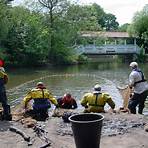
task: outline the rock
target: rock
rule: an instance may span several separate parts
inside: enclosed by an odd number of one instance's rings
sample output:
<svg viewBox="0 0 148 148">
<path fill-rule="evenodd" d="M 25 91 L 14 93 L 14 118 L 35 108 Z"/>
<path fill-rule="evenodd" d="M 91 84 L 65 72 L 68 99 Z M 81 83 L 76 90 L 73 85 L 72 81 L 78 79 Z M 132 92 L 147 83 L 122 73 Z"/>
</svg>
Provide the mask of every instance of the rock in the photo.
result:
<svg viewBox="0 0 148 148">
<path fill-rule="evenodd" d="M 144 128 L 145 131 L 148 132 L 148 124 L 146 124 Z"/>
<path fill-rule="evenodd" d="M 37 122 L 36 120 L 31 118 L 32 117 L 27 117 L 29 118 L 25 118 L 21 120 L 21 123 L 26 126 L 26 127 L 31 128 L 35 126 Z"/>
</svg>

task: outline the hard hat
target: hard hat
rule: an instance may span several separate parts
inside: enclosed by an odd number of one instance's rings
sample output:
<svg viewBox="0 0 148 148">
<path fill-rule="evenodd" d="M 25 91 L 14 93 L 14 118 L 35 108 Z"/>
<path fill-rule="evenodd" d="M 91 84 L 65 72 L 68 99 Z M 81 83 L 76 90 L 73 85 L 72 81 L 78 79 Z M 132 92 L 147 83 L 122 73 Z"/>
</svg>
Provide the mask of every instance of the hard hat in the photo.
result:
<svg viewBox="0 0 148 148">
<path fill-rule="evenodd" d="M 138 67 L 138 63 L 136 62 L 131 62 L 129 66 L 133 68 L 134 68 Z"/>
<path fill-rule="evenodd" d="M 44 86 L 44 83 L 42 82 L 37 82 L 36 86 L 37 84 L 37 86 L 41 85 Z"/>
<path fill-rule="evenodd" d="M 101 89 L 101 86 L 98 84 L 97 83 L 94 87 L 94 92 L 92 93 L 100 93 Z"/>
</svg>

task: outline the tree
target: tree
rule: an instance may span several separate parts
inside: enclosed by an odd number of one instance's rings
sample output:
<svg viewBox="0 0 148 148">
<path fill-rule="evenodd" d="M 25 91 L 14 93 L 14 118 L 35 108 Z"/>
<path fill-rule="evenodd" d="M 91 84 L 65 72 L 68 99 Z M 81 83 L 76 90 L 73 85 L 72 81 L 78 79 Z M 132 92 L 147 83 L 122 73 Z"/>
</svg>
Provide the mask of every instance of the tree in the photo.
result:
<svg viewBox="0 0 148 148">
<path fill-rule="evenodd" d="M 47 28 L 42 24 L 43 20 L 43 16 L 33 12 L 29 12 L 31 11 L 22 7 L 13 7 L 11 10 L 11 27 L 9 30 L 7 37 L 3 42 L 5 49 L 6 47 L 5 53 L 6 51 L 8 61 L 12 64 L 36 65 L 41 62 L 45 60 L 47 56 L 48 42 L 48 37 L 49 33 L 48 28 Z"/>
<path fill-rule="evenodd" d="M 122 32 L 127 32 L 127 30 L 130 24 L 126 23 L 124 24 L 120 26 L 119 26 L 118 30 Z"/>
<path fill-rule="evenodd" d="M 138 36 L 136 37 L 140 40 L 138 40 L 138 44 L 144 48 L 145 48 L 145 50 L 148 54 L 148 4 L 146 5 L 145 5 L 142 11 L 136 13 L 133 19 L 133 21 L 129 27 L 128 30 L 129 33 L 134 36 Z"/>
<path fill-rule="evenodd" d="M 50 39 L 49 46 L 50 44 L 49 48 L 49 52 L 48 57 L 49 55 L 49 61 L 52 62 L 54 61 L 55 62 L 57 51 L 56 53 L 57 49 L 55 49 L 56 45 L 56 38 L 55 40 L 56 35 L 56 31 L 54 23 L 56 20 L 57 16 L 61 15 L 61 17 L 65 9 L 68 5 L 67 6 L 67 1 L 65 0 L 38 0 L 41 5 L 45 8 L 46 8 L 49 15 L 49 17 L 46 13 L 47 23 L 47 25 L 50 25 L 48 26 L 51 31 L 50 37 L 49 37 Z"/>
<path fill-rule="evenodd" d="M 104 25 L 101 26 L 107 31 L 114 31 L 118 29 L 119 24 L 116 20 L 116 19 L 115 15 L 114 15 L 110 13 L 106 14 L 105 14 L 104 18 L 103 22 L 104 20 Z"/>
<path fill-rule="evenodd" d="M 87 6 L 83 5 L 85 6 L 77 5 L 74 4 L 70 6 L 67 12 L 67 19 L 71 21 L 72 22 L 76 25 L 79 31 L 97 31 L 101 30 L 101 27 L 99 23 L 98 22 L 98 16 L 96 11 L 95 6 L 89 5 Z"/>
<path fill-rule="evenodd" d="M 0 44 L 1 46 L 1 41 L 6 37 L 10 26 L 10 20 L 9 13 L 10 15 L 9 10 L 9 6 L 7 6 L 7 4 L 5 0 L 0 0 L 0 29 L 1 27 L 0 32 Z"/>
</svg>

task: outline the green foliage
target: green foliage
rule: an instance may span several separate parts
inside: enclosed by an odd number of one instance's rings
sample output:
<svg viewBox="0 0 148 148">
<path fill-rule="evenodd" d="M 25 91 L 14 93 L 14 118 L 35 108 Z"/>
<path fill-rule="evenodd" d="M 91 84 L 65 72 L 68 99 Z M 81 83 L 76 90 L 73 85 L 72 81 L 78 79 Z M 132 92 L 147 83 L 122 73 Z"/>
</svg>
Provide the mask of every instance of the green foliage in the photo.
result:
<svg viewBox="0 0 148 148">
<path fill-rule="evenodd" d="M 126 23 L 124 24 L 120 26 L 119 26 L 118 30 L 122 32 L 127 32 L 127 30 L 130 24 Z"/>
<path fill-rule="evenodd" d="M 119 24 L 116 20 L 116 19 L 115 15 L 114 15 L 110 13 L 106 14 L 105 14 L 104 18 L 103 22 L 104 20 L 104 24 L 101 26 L 107 31 L 114 31 L 118 29 Z"/>
<path fill-rule="evenodd" d="M 20 64 L 26 65 L 30 64 L 35 65 L 39 62 L 43 61 L 46 59 L 48 52 L 47 53 L 48 47 L 48 36 L 49 32 L 47 28 L 42 24 L 42 17 L 39 15 L 21 7 L 14 7 L 11 11 L 11 21 L 12 25 L 10 29 L 6 40 L 4 40 L 4 45 L 6 48 L 6 53 L 8 54 L 8 58 L 11 63 L 16 64 Z M 20 61 L 21 59 L 21 63 Z"/>
<path fill-rule="evenodd" d="M 1 49 L 0 56 L 5 59 L 6 63 L 20 65 L 28 65 L 32 66 L 37 65 L 41 63 L 45 63 L 49 62 L 53 64 L 66 64 L 77 63 L 77 61 L 85 61 L 87 57 L 81 56 L 77 56 L 73 48 L 76 43 L 84 44 L 82 45 L 97 43 L 95 44 L 100 45 L 104 42 L 104 38 L 98 38 L 94 41 L 94 38 L 86 39 L 81 39 L 78 34 L 79 31 L 99 31 L 104 29 L 107 30 L 116 30 L 118 26 L 115 15 L 110 14 L 106 14 L 103 9 L 99 5 L 95 4 L 89 5 L 83 5 L 71 4 L 70 1 L 64 0 L 47 0 L 29 1 L 23 6 L 11 7 L 11 4 L 8 5 L 8 0 L 0 0 L 0 51 Z M 143 34 L 144 38 L 147 34 Z"/>
<path fill-rule="evenodd" d="M 137 56 L 137 61 L 140 62 L 145 62 L 147 57 L 145 54 L 145 50 L 142 48 L 140 52 Z"/>
<path fill-rule="evenodd" d="M 148 54 L 148 5 L 145 5 L 145 6 L 142 11 L 136 13 L 133 19 L 133 21 L 131 25 L 129 26 L 128 30 L 131 35 L 137 36 L 138 39 L 139 37 L 139 46 L 143 46 L 143 49 L 144 47 L 146 51 Z"/>
<path fill-rule="evenodd" d="M 79 64 L 83 63 L 87 63 L 88 62 L 88 58 L 84 55 L 79 55 L 77 58 L 77 60 Z"/>
<path fill-rule="evenodd" d="M 59 24 L 54 26 L 54 32 L 52 32 L 52 48 L 50 48 L 49 55 L 49 59 L 51 63 L 56 64 L 68 64 L 73 63 L 74 59 L 75 60 L 73 55 L 76 53 L 73 53 L 72 46 L 74 45 L 75 37 L 77 36 L 77 32 L 73 26 L 69 23 L 64 20 L 57 20 L 55 23 Z"/>
<path fill-rule="evenodd" d="M 9 20 L 10 22 L 9 13 L 10 15 L 9 11 L 9 7 L 7 6 L 5 1 L 4 0 L 0 0 L 0 43 L 1 45 L 1 41 L 6 38 L 10 25 L 10 23 Z"/>
<path fill-rule="evenodd" d="M 79 28 L 80 31 L 87 30 L 91 31 L 95 30 L 98 31 L 96 30 L 101 30 L 101 28 L 99 24 L 98 25 L 97 14 L 95 10 L 94 10 L 92 6 L 85 6 L 75 5 L 71 5 L 68 10 L 67 15 L 67 19 L 71 21 L 71 22 L 76 24 L 77 28 Z"/>
</svg>

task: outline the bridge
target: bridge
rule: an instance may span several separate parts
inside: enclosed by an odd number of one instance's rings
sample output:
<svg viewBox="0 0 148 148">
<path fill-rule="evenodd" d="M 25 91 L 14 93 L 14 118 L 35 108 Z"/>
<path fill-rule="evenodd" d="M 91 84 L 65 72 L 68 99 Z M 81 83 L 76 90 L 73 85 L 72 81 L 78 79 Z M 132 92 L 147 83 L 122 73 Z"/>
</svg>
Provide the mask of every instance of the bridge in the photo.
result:
<svg viewBox="0 0 148 148">
<path fill-rule="evenodd" d="M 76 49 L 78 54 L 91 55 L 124 55 L 135 54 L 139 54 L 141 49 L 138 45 L 103 45 L 99 46 L 93 45 L 79 45 L 81 46 L 77 46 Z"/>
<path fill-rule="evenodd" d="M 76 48 L 76 50 L 78 54 L 91 55 L 130 55 L 139 54 L 141 49 L 136 43 L 136 38 L 134 37 L 130 37 L 127 32 L 81 32 L 81 38 L 90 39 L 92 40 L 92 42 L 91 44 L 83 45 L 78 45 Z M 97 45 L 96 41 L 97 43 L 96 39 L 100 40 L 103 39 L 103 43 L 98 45 Z"/>
</svg>

